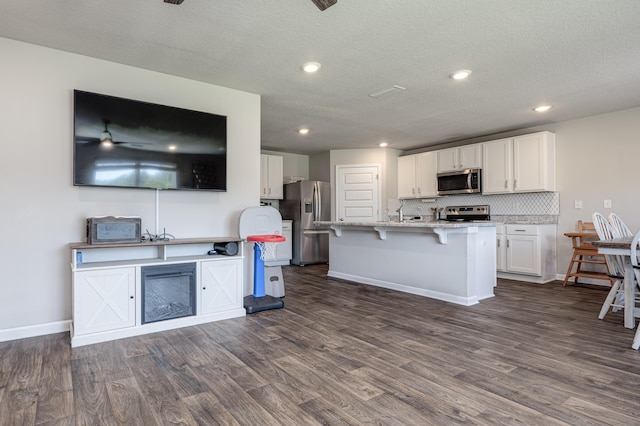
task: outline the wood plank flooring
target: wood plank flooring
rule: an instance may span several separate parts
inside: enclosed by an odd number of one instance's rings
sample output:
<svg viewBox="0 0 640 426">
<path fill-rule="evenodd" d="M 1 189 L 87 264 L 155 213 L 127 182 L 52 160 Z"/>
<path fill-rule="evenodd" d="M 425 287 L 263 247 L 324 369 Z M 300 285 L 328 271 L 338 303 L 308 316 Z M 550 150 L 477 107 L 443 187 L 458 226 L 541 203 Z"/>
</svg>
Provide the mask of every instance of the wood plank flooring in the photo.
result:
<svg viewBox="0 0 640 426">
<path fill-rule="evenodd" d="M 0 425 L 56 424 L 143 425 L 167 424 L 204 425 L 448 425 L 452 424 L 505 425 L 640 425 L 640 353 L 630 348 L 635 330 L 624 329 L 622 313 L 609 313 L 603 322 L 596 318 L 607 291 L 594 287 L 562 286 L 560 281 L 544 285 L 500 280 L 495 297 L 468 308 L 408 294 L 327 278 L 327 265 L 283 268 L 286 287 L 285 308 L 259 313 L 240 318 L 71 349 L 68 333 L 0 343 Z"/>
</svg>

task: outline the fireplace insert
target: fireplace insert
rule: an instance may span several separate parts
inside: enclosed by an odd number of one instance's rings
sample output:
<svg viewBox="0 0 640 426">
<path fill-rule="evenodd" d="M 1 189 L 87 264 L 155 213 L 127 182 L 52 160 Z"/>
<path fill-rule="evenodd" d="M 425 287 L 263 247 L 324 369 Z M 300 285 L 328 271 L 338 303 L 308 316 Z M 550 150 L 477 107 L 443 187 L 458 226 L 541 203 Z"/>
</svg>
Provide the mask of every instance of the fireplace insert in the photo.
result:
<svg viewBox="0 0 640 426">
<path fill-rule="evenodd" d="M 196 263 L 191 263 L 148 266 L 141 268 L 142 324 L 196 315 Z"/>
</svg>

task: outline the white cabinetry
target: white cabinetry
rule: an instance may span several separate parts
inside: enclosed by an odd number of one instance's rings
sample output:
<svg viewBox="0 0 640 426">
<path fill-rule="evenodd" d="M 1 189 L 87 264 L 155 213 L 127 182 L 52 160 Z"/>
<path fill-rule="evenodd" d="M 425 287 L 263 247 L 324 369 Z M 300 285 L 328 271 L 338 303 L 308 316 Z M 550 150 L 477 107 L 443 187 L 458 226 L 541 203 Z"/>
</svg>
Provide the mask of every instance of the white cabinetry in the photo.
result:
<svg viewBox="0 0 640 426">
<path fill-rule="evenodd" d="M 200 262 L 200 299 L 201 301 L 199 313 L 204 314 L 209 314 L 237 308 L 243 304 L 242 286 L 237 284 L 241 282 L 242 272 L 242 263 L 240 259 L 231 259 L 227 260 L 216 260 Z"/>
<path fill-rule="evenodd" d="M 437 151 L 437 162 L 438 166 L 437 171 L 442 172 L 461 170 L 472 168 L 482 168 L 482 149 L 481 144 L 473 144 L 464 146 L 446 149 Z"/>
<path fill-rule="evenodd" d="M 437 193 L 437 182 L 436 178 L 437 170 L 437 157 L 436 152 L 428 152 L 398 158 L 398 199 L 434 197 Z"/>
<path fill-rule="evenodd" d="M 260 199 L 283 199 L 283 157 L 280 156 L 261 154 L 261 188 Z"/>
<path fill-rule="evenodd" d="M 506 236 L 504 228 L 504 225 L 496 225 L 496 248 L 497 252 L 496 259 L 496 267 L 497 271 L 504 271 L 506 263 Z"/>
<path fill-rule="evenodd" d="M 141 243 L 92 245 L 84 243 L 70 244 L 71 254 L 73 320 L 71 330 L 71 343 L 73 347 L 219 320 L 242 316 L 247 312 L 243 307 L 243 240 L 232 238 L 179 239 Z M 196 311 L 194 315 L 143 324 L 142 309 L 141 269 L 145 266 L 178 264 L 196 263 Z M 236 242 L 240 245 L 237 256 L 208 255 L 214 243 Z"/>
<path fill-rule="evenodd" d="M 74 334 L 81 334 L 93 333 L 135 326 L 136 320 L 135 288 L 136 276 L 134 267 L 114 268 L 100 270 L 79 271 L 74 274 L 73 314 L 74 320 Z"/>
<path fill-rule="evenodd" d="M 502 139 L 483 143 L 483 153 L 482 190 L 483 194 L 491 194 L 512 192 L 512 169 L 513 165 L 512 154 L 512 139 Z"/>
<path fill-rule="evenodd" d="M 498 247 L 498 276 L 504 278 L 518 279 L 537 282 L 547 282 L 555 279 L 556 275 L 555 250 L 555 241 L 556 225 L 509 225 L 504 226 L 504 234 L 497 237 L 502 247 Z M 526 277 L 519 276 L 526 275 Z"/>
<path fill-rule="evenodd" d="M 507 225 L 507 231 L 506 240 L 507 244 L 506 257 L 506 265 L 505 270 L 509 272 L 534 275 L 541 275 L 540 250 L 540 245 L 536 226 L 519 226 Z"/>
<path fill-rule="evenodd" d="M 532 192 L 555 191 L 556 187 L 555 158 L 555 134 L 548 132 L 540 132 L 532 134 L 486 142 L 482 144 L 483 148 L 483 194 L 490 194 L 518 192 Z"/>
</svg>

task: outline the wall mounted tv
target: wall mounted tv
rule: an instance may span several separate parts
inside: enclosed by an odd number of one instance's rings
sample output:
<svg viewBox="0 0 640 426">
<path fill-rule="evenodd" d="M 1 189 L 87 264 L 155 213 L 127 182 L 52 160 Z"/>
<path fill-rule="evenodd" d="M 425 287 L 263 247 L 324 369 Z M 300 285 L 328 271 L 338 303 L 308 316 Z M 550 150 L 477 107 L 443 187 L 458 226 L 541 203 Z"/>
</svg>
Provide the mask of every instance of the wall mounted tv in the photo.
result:
<svg viewBox="0 0 640 426">
<path fill-rule="evenodd" d="M 226 191 L 226 155 L 227 141 L 226 116 L 218 115 L 75 90 L 74 99 L 74 186 L 94 186 L 188 190 Z"/>
</svg>

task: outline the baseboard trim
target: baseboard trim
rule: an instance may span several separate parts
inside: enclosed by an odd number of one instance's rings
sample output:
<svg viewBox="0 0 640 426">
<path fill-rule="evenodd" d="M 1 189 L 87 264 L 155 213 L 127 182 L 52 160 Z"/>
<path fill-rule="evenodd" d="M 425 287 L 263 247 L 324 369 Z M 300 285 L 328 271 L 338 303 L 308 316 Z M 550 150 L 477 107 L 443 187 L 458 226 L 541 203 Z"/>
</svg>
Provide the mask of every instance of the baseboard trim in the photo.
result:
<svg viewBox="0 0 640 426">
<path fill-rule="evenodd" d="M 0 342 L 40 336 L 62 332 L 69 332 L 71 320 L 65 320 L 67 321 L 62 321 L 26 326 L 2 330 L 0 330 Z"/>
<path fill-rule="evenodd" d="M 606 283 L 606 281 L 602 280 L 586 278 L 580 278 L 580 283 L 583 284 L 587 284 L 605 287 L 608 288 L 612 287 L 610 286 L 612 285 Z M 560 281 L 564 282 L 565 276 L 567 275 L 563 274 L 557 274 L 556 279 Z M 566 284 L 574 284 L 571 280 Z"/>
<path fill-rule="evenodd" d="M 359 283 L 398 291 L 417 295 L 466 306 L 470 306 L 478 303 L 479 300 L 485 299 L 494 296 L 492 295 L 486 295 L 480 298 L 476 296 L 470 297 L 464 297 L 446 294 L 421 288 L 414 287 L 396 283 L 368 278 L 329 270 L 327 275 L 330 277 L 337 278 Z"/>
</svg>

